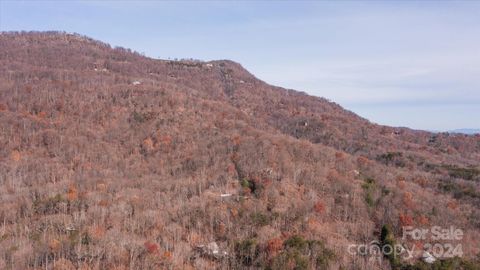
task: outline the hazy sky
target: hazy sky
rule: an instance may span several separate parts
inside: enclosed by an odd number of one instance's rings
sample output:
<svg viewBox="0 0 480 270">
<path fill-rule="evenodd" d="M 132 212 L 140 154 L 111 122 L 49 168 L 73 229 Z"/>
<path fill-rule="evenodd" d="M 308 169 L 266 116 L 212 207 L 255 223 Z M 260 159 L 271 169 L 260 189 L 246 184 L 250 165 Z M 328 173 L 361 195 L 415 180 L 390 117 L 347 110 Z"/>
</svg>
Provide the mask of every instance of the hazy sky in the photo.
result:
<svg viewBox="0 0 480 270">
<path fill-rule="evenodd" d="M 219 2 L 113 1 L 0 1 L 0 30 L 61 30 L 80 33 L 112 44 L 130 48 L 156 58 L 193 58 L 205 60 L 226 59 L 237 61 L 259 78 L 269 83 L 306 92 L 310 94 L 325 97 L 377 123 L 431 130 L 447 130 L 459 128 L 480 128 L 480 2 L 389 1 L 275 2 L 269 1 Z"/>
</svg>

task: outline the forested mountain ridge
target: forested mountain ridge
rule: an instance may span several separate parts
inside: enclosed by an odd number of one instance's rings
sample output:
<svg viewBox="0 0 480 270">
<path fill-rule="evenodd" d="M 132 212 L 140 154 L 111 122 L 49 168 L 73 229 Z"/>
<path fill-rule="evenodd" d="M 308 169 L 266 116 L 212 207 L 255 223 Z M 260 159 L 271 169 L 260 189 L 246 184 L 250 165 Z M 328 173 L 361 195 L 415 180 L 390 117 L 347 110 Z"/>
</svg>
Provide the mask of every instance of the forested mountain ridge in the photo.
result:
<svg viewBox="0 0 480 270">
<path fill-rule="evenodd" d="M 380 261 L 348 253 L 348 245 L 380 240 L 382 228 L 388 227 L 396 241 L 421 247 L 423 241 L 402 240 L 402 227 L 454 226 L 463 230 L 462 246 L 465 260 L 450 263 L 475 265 L 480 243 L 480 136 L 428 132 L 376 125 L 324 99 L 270 85 L 258 79 L 236 63 L 228 60 L 206 62 L 190 60 L 170 61 L 153 59 L 82 36 L 55 32 L 29 33 L 1 33 L 0 41 L 0 269 L 189 269 L 295 269 L 385 269 L 415 264 L 422 248 L 414 259 L 398 262 L 382 257 Z"/>
</svg>

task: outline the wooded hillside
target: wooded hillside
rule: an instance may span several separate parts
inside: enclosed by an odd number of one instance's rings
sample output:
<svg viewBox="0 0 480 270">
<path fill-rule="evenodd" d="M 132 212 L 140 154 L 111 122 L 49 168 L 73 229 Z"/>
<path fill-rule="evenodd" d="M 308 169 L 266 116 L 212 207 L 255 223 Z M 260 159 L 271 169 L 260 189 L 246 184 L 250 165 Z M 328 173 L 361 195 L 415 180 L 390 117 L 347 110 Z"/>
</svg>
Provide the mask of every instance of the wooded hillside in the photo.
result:
<svg viewBox="0 0 480 270">
<path fill-rule="evenodd" d="M 235 62 L 225 60 L 206 62 L 191 60 L 172 61 L 151 59 L 126 49 L 116 48 L 83 36 L 54 32 L 35 33 L 0 33 L 0 269 L 391 269 L 479 269 L 480 235 L 480 136 L 425 132 L 374 124 L 324 99 L 270 85 L 258 79 Z M 402 226 L 456 228 L 463 230 L 463 258 L 436 261 L 434 266 L 419 262 L 425 242 L 402 240 Z M 381 257 L 380 261 L 346 252 L 349 245 L 382 240 L 382 227 L 398 243 L 418 247 L 416 257 L 407 261 Z"/>
</svg>

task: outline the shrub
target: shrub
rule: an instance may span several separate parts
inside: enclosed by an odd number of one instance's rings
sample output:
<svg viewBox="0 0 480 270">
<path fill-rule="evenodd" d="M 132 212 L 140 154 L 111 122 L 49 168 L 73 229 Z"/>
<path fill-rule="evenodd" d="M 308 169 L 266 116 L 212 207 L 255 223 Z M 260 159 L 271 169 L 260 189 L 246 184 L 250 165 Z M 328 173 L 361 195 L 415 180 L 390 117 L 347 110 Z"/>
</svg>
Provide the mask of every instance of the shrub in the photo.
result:
<svg viewBox="0 0 480 270">
<path fill-rule="evenodd" d="M 131 116 L 135 122 L 139 123 L 143 123 L 150 120 L 154 119 L 156 115 L 154 112 L 141 112 L 135 111 L 133 112 L 132 112 Z"/>
<path fill-rule="evenodd" d="M 271 265 L 271 269 L 328 269 L 330 263 L 335 257 L 334 253 L 330 250 L 325 248 L 323 242 L 315 240 L 305 240 L 302 236 L 294 235 L 284 241 L 283 247 L 284 245 L 285 250 L 273 259 Z"/>
<path fill-rule="evenodd" d="M 285 269 L 304 270 L 308 269 L 308 261 L 306 257 L 301 255 L 298 251 L 289 251 L 291 252 L 286 252 L 282 253 L 273 259 L 272 264 L 271 262 L 271 267 L 266 269 Z"/>
<path fill-rule="evenodd" d="M 381 231 L 380 240 L 382 251 L 385 246 L 387 246 L 394 248 L 395 246 L 395 238 L 389 225 L 383 225 Z M 397 269 L 400 267 L 400 263 L 399 259 L 395 256 L 394 252 L 389 253 L 391 254 L 386 254 L 385 256 L 389 261 L 392 268 L 393 269 Z"/>
<path fill-rule="evenodd" d="M 323 248 L 318 256 L 317 255 L 316 261 L 316 265 L 317 265 L 316 269 L 328 269 L 329 265 L 330 267 L 330 262 L 335 259 L 335 254 L 331 250 L 324 248 Z"/>
<path fill-rule="evenodd" d="M 132 114 L 132 116 L 133 120 L 134 120 L 139 123 L 142 123 L 146 121 L 145 116 L 143 114 L 136 111 L 135 110 Z"/>
<path fill-rule="evenodd" d="M 60 203 L 64 202 L 64 201 L 63 197 L 59 194 L 55 195 L 46 199 L 38 199 L 34 200 L 33 205 L 34 212 L 38 214 L 55 214 L 59 212 L 60 208 Z"/>
<path fill-rule="evenodd" d="M 466 197 L 468 197 L 480 199 L 480 192 L 478 192 L 474 186 L 470 184 L 462 184 L 456 183 L 452 181 L 445 181 L 447 182 L 442 182 L 438 184 L 438 187 L 441 191 L 451 193 L 457 199 L 462 199 Z"/>
<path fill-rule="evenodd" d="M 255 212 L 250 215 L 251 221 L 257 226 L 265 226 L 271 223 L 271 217 L 259 212 Z"/>
<path fill-rule="evenodd" d="M 249 180 L 245 178 L 241 180 L 240 183 L 243 188 L 246 188 L 251 189 L 251 185 L 252 185 L 251 181 L 249 181 Z"/>
<path fill-rule="evenodd" d="M 393 165 L 397 167 L 405 167 L 405 161 L 402 159 L 403 155 L 401 152 L 387 152 L 387 153 L 379 155 L 378 155 L 376 159 L 380 162 L 386 165 Z"/>
<path fill-rule="evenodd" d="M 257 197 L 261 195 L 265 188 L 264 186 L 259 179 L 253 179 L 243 178 L 240 182 L 241 186 L 250 193 L 256 195 Z"/>
<path fill-rule="evenodd" d="M 375 205 L 374 194 L 375 190 L 376 192 L 376 185 L 375 180 L 371 178 L 367 178 L 363 184 L 362 185 L 363 190 L 364 188 L 365 195 L 364 199 L 368 206 L 372 207 Z"/>
<path fill-rule="evenodd" d="M 480 176 L 480 170 L 476 168 L 472 167 L 466 168 L 462 168 L 455 165 L 445 165 L 441 166 L 446 169 L 447 169 L 448 172 L 450 177 L 457 178 L 461 178 L 466 180 L 477 181 L 478 181 L 478 177 Z"/>
<path fill-rule="evenodd" d="M 248 239 L 237 242 L 236 242 L 234 247 L 236 260 L 242 264 L 246 266 L 252 266 L 259 254 L 259 249 L 258 249 L 256 241 L 253 239 Z"/>
<path fill-rule="evenodd" d="M 284 243 L 285 248 L 287 248 L 301 250 L 305 249 L 308 245 L 308 243 L 303 237 L 296 235 L 287 239 Z"/>
</svg>

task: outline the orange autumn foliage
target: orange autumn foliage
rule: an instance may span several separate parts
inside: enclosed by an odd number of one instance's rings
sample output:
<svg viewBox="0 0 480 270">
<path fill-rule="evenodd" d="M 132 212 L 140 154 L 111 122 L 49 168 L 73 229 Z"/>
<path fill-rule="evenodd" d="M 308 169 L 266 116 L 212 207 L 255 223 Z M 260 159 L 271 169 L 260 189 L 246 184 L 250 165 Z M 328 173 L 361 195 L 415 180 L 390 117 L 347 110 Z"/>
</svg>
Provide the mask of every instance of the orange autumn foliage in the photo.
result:
<svg viewBox="0 0 480 270">
<path fill-rule="evenodd" d="M 429 224 L 429 220 L 428 217 L 424 216 L 425 215 L 421 215 L 417 217 L 417 223 L 420 225 L 427 225 Z"/>
<path fill-rule="evenodd" d="M 11 152 L 10 157 L 13 161 L 17 162 L 21 159 L 21 155 L 19 151 L 15 150 Z"/>
<path fill-rule="evenodd" d="M 154 253 L 158 252 L 159 250 L 159 246 L 155 243 L 148 241 L 147 240 L 144 244 L 144 246 L 147 252 L 151 254 Z"/>
<path fill-rule="evenodd" d="M 77 200 L 78 198 L 78 194 L 77 189 L 73 186 L 72 186 L 68 189 L 67 196 L 67 200 L 72 201 Z"/>
<path fill-rule="evenodd" d="M 320 201 L 316 203 L 315 204 L 313 208 L 316 213 L 323 214 L 325 211 L 325 206 L 323 202 Z"/>
<path fill-rule="evenodd" d="M 267 250 L 269 254 L 269 255 L 273 256 L 280 251 L 283 247 L 283 240 L 280 238 L 272 238 L 274 239 L 270 239 L 267 244 Z"/>
<path fill-rule="evenodd" d="M 413 226 L 414 222 L 414 220 L 412 216 L 404 213 L 401 213 L 399 216 L 400 225 L 403 226 Z"/>
<path fill-rule="evenodd" d="M 407 191 L 407 192 L 404 193 L 403 196 L 402 200 L 405 206 L 409 209 L 413 209 L 414 207 L 413 194 Z"/>
<path fill-rule="evenodd" d="M 458 208 L 458 203 L 456 201 L 452 200 L 447 203 L 447 207 L 450 209 L 455 210 Z"/>
<path fill-rule="evenodd" d="M 56 239 L 53 239 L 49 241 L 48 246 L 51 251 L 55 252 L 59 251 L 61 246 L 61 242 L 60 241 Z"/>
</svg>

